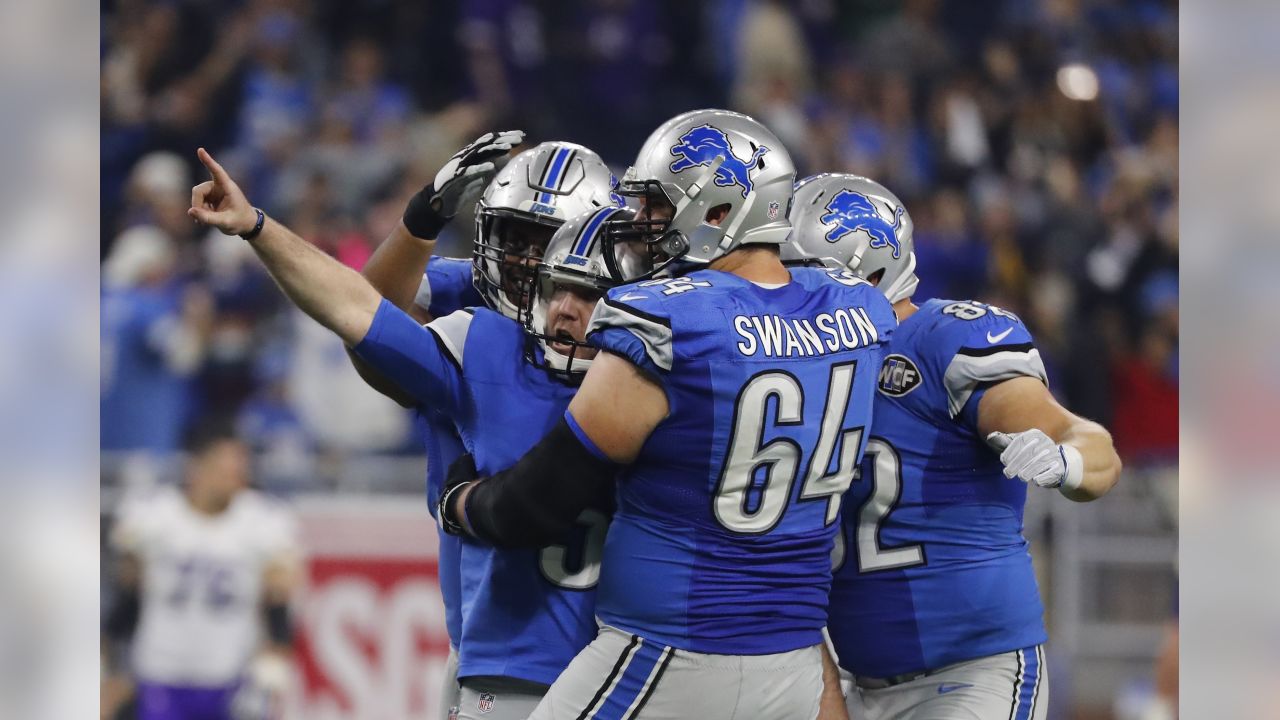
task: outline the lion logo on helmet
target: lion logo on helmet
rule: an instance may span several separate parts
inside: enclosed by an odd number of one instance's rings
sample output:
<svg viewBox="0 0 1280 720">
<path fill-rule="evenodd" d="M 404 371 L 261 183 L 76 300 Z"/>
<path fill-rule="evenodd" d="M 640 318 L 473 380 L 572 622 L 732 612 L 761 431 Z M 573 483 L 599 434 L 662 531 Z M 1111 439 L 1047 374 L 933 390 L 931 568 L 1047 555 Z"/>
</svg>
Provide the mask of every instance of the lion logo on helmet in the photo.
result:
<svg viewBox="0 0 1280 720">
<path fill-rule="evenodd" d="M 824 226 L 834 223 L 824 237 L 828 242 L 835 243 L 852 233 L 862 230 L 870 237 L 869 247 L 874 249 L 890 247 L 895 260 L 900 257 L 901 248 L 897 233 L 901 228 L 904 208 L 900 206 L 896 207 L 894 220 L 892 224 L 882 217 L 874 204 L 866 195 L 851 190 L 843 189 L 834 195 L 825 207 L 826 213 L 820 217 L 820 221 Z"/>
<path fill-rule="evenodd" d="M 708 166 L 719 157 L 724 158 L 716 170 L 714 184 L 720 187 L 741 186 L 744 200 L 753 189 L 753 181 L 750 174 L 761 158 L 771 150 L 763 145 L 755 148 L 751 157 L 745 161 L 736 156 L 724 131 L 709 124 L 705 124 L 693 128 L 686 132 L 670 150 L 671 155 L 677 158 L 670 164 L 670 171 L 677 173 L 692 167 Z"/>
</svg>

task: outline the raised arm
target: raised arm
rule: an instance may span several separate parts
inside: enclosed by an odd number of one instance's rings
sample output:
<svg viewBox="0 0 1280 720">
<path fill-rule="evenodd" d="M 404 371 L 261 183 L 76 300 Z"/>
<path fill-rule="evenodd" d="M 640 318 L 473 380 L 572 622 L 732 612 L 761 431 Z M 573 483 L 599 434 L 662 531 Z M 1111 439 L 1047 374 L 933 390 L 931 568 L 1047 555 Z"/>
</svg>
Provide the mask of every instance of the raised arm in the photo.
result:
<svg viewBox="0 0 1280 720">
<path fill-rule="evenodd" d="M 555 428 L 513 466 L 478 483 L 468 455 L 453 466 L 437 514 L 447 531 L 479 538 L 500 547 L 540 547 L 561 538 L 582 511 L 613 488 L 611 484 L 620 465 L 634 461 L 647 438 L 668 413 L 666 393 L 628 360 L 604 351 L 597 356 L 563 418 Z"/>
<path fill-rule="evenodd" d="M 208 152 L 200 148 L 197 155 L 213 178 L 193 188 L 189 215 L 202 223 L 216 227 L 225 234 L 244 236 L 284 293 L 304 312 L 338 335 L 349 347 L 359 343 L 369 330 L 382 299 L 378 292 L 358 273 L 339 262 L 252 206 L 238 186 Z"/>
<path fill-rule="evenodd" d="M 523 132 L 518 130 L 486 133 L 453 155 L 437 174 L 432 184 L 423 188 L 410 200 L 401 222 L 375 251 L 361 273 L 381 294 L 402 310 L 413 313 L 414 301 L 440 231 L 462 208 L 474 203 L 495 173 L 497 161 L 523 140 Z"/>
<path fill-rule="evenodd" d="M 474 202 L 495 173 L 497 161 L 523 139 L 523 132 L 517 130 L 485 134 L 453 155 L 437 174 L 432 184 L 421 189 L 409 202 L 402 220 L 378 247 L 363 267 L 362 274 L 381 295 L 421 323 L 432 319 L 424 308 L 419 307 L 415 300 L 426 281 L 424 273 L 435 247 L 440 230 L 464 207 Z M 349 351 L 349 356 L 357 372 L 371 387 L 405 407 L 411 407 L 414 401 L 402 388 Z M 442 314 L 460 309 L 455 307 Z"/>
<path fill-rule="evenodd" d="M 979 432 L 1000 455 L 1007 477 L 1017 477 L 1044 487 L 1057 487 L 1069 499 L 1082 502 L 1096 499 L 1109 492 L 1119 479 L 1121 461 L 1115 450 L 1110 434 L 1100 425 L 1071 413 L 1056 401 L 1042 382 L 1036 378 L 1020 377 L 1001 382 L 987 389 L 978 406 L 977 423 Z"/>
<path fill-rule="evenodd" d="M 471 315 L 459 312 L 424 327 L 382 297 L 361 275 L 332 258 L 253 207 L 222 167 L 201 148 L 198 154 L 214 178 L 193 188 L 191 216 L 224 232 L 245 237 L 289 299 L 314 319 L 337 334 L 358 357 L 402 389 L 414 405 L 422 405 L 450 414 L 462 406 L 466 392 L 460 369 Z"/>
</svg>

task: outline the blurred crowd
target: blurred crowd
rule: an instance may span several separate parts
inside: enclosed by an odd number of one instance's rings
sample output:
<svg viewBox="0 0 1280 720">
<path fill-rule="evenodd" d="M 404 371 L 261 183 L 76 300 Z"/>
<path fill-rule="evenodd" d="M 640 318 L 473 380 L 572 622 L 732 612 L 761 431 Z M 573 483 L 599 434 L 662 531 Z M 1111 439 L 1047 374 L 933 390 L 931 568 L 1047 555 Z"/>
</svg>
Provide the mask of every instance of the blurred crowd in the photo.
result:
<svg viewBox="0 0 1280 720">
<path fill-rule="evenodd" d="M 198 228 L 184 215 L 197 174 L 196 146 L 214 151 L 255 203 L 346 264 L 358 269 L 398 220 L 406 201 L 458 147 L 488 129 L 522 128 L 531 140 L 567 139 L 591 146 L 621 175 L 649 131 L 673 114 L 699 107 L 724 106 L 752 114 L 779 134 L 804 174 L 842 170 L 874 177 L 902 197 L 914 221 L 921 282 L 917 297 L 979 298 L 1018 311 L 1035 333 L 1057 394 L 1069 407 L 1112 428 L 1126 463 L 1165 463 L 1176 457 L 1178 394 L 1178 155 L 1177 8 L 1175 0 L 798 0 L 789 3 L 758 0 L 570 0 L 546 4 L 527 0 L 104 0 L 101 43 L 102 217 L 102 444 L 104 451 L 173 452 L 193 417 L 235 416 L 249 439 L 286 475 L 310 472 L 308 458 L 337 454 L 414 451 L 407 413 L 362 386 L 336 339 L 288 307 L 243 242 Z M 471 218 L 459 217 L 440 240 L 439 253 L 463 257 L 470 252 Z"/>
</svg>

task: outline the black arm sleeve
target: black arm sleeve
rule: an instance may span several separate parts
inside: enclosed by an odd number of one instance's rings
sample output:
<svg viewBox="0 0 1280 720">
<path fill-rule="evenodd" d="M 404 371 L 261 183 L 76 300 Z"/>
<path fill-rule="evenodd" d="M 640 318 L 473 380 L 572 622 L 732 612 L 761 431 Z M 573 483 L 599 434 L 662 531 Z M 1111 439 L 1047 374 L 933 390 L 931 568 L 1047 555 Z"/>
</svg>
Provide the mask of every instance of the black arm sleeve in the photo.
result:
<svg viewBox="0 0 1280 720">
<path fill-rule="evenodd" d="M 289 615 L 288 605 L 284 603 L 268 603 L 265 609 L 266 625 L 268 637 L 274 644 L 287 647 L 291 645 L 293 637 L 293 631 Z"/>
<path fill-rule="evenodd" d="M 604 506 L 610 503 L 617 465 L 600 457 L 585 446 L 563 418 L 553 430 L 511 467 L 475 484 L 465 500 L 465 515 L 476 537 L 499 547 L 540 547 L 560 541 L 582 511 L 590 506 Z"/>
<path fill-rule="evenodd" d="M 140 599 L 138 590 L 134 588 L 119 588 L 112 597 L 110 606 L 103 623 L 103 631 L 109 640 L 119 643 L 126 643 L 131 640 L 140 618 Z"/>
</svg>

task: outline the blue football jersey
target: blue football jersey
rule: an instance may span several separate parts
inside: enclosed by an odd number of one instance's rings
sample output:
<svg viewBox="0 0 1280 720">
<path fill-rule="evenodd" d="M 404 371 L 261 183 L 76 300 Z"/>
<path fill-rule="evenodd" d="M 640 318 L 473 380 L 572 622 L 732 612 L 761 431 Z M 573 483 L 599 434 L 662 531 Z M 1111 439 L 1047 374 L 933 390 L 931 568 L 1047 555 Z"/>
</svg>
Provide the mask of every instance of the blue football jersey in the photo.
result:
<svg viewBox="0 0 1280 720">
<path fill-rule="evenodd" d="M 435 517 L 437 504 L 447 476 L 448 467 L 465 451 L 453 423 L 445 416 L 435 411 L 419 408 L 414 412 L 414 427 L 423 444 L 427 459 L 427 467 L 425 488 L 429 512 Z M 438 528 L 438 577 L 445 614 L 447 631 L 452 645 L 457 648 L 461 640 L 462 621 L 460 565 L 462 548 L 461 539 Z"/>
<path fill-rule="evenodd" d="M 897 325 L 889 302 L 871 286 L 846 272 L 791 269 L 792 283 L 771 290 L 730 274 L 705 269 L 678 278 L 643 282 L 611 290 L 593 314 L 589 337 L 593 344 L 629 359 L 657 382 L 667 394 L 671 414 L 654 429 L 635 462 L 618 479 L 616 513 L 607 538 L 596 614 L 608 624 L 676 648 L 705 653 L 755 655 L 784 652 L 820 643 L 831 577 L 830 553 L 837 527 L 840 497 L 851 481 L 866 438 L 882 344 Z"/>
<path fill-rule="evenodd" d="M 1046 641 L 1042 607 L 1022 527 L 1026 483 L 1004 477 L 998 456 L 977 433 L 977 406 L 986 388 L 1005 380 L 1028 375 L 1047 382 L 1043 364 L 1026 328 L 1015 315 L 981 302 L 930 299 L 902 323 L 888 345 L 880 372 L 871 437 L 858 477 L 845 497 L 841 541 L 836 550 L 829 628 L 842 667 L 859 676 L 882 677 L 933 669 L 962 661 L 1033 646 Z"/>
<path fill-rule="evenodd" d="M 471 259 L 463 259 L 431 256 L 415 299 L 415 304 L 424 309 L 433 317 L 442 317 L 463 308 L 485 306 L 485 301 L 473 284 L 472 265 Z"/>
<path fill-rule="evenodd" d="M 422 326 L 384 300 L 365 339 L 353 350 L 413 396 L 423 409 L 432 409 L 450 418 L 481 474 L 489 475 L 512 466 L 559 422 L 575 391 L 524 358 L 527 335 L 519 324 L 485 308 L 461 310 Z M 462 542 L 461 565 L 462 628 L 459 649 L 459 677 L 484 676 L 511 677 L 549 685 L 596 633 L 594 613 L 596 587 L 610 507 L 586 510 L 563 543 L 539 549 L 506 550 L 471 541 Z"/>
<path fill-rule="evenodd" d="M 434 317 L 443 317 L 466 307 L 483 305 L 483 300 L 473 286 L 470 260 L 432 256 L 415 300 Z M 427 457 L 426 493 L 430 511 L 434 517 L 437 503 L 447 475 L 447 468 L 465 451 L 452 421 L 436 411 L 420 408 L 415 413 L 415 427 L 422 440 Z M 460 538 L 439 530 L 438 574 L 450 641 L 456 648 L 460 642 L 462 623 L 460 561 L 462 546 Z"/>
</svg>

